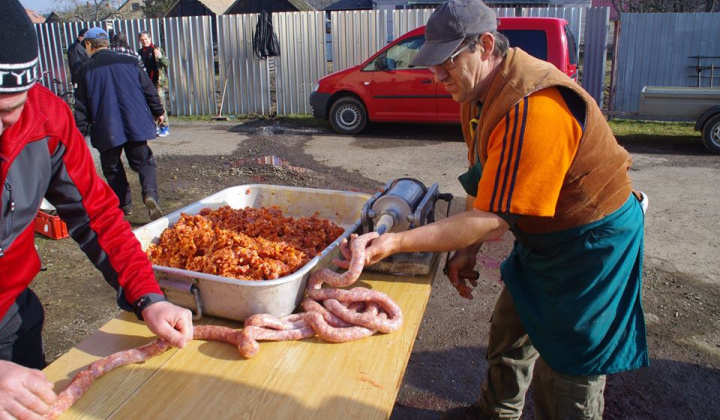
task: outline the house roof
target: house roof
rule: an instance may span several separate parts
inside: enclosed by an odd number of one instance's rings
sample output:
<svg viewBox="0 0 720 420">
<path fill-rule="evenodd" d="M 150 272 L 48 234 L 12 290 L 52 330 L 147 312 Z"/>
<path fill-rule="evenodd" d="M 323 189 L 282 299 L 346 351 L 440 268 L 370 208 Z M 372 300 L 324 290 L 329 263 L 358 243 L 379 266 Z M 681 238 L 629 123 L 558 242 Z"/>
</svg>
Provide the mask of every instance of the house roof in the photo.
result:
<svg viewBox="0 0 720 420">
<path fill-rule="evenodd" d="M 235 0 L 195 0 L 202 4 L 209 10 L 216 15 L 221 15 L 225 13 L 235 2 Z"/>
<path fill-rule="evenodd" d="M 334 3 L 322 10 L 334 11 L 332 10 L 369 10 L 373 8 L 372 4 L 372 0 L 340 0 L 332 2 Z"/>
<path fill-rule="evenodd" d="M 372 9 L 372 0 L 299 0 L 307 4 L 314 10 L 322 11 L 329 10 L 345 10 L 368 9 Z M 288 0 L 294 4 L 296 0 Z"/>
<path fill-rule="evenodd" d="M 549 4 L 548 0 L 489 0 L 485 3 L 492 7 L 497 6 L 501 6 L 530 5 L 539 5 L 546 6 Z"/>
<path fill-rule="evenodd" d="M 288 0 L 288 2 L 294 6 L 298 11 L 311 11 L 318 10 L 306 0 Z"/>
<path fill-rule="evenodd" d="M 32 23 L 36 24 L 43 23 L 45 22 L 46 18 L 44 17 L 39 13 L 33 10 L 25 8 L 25 10 Z"/>
</svg>

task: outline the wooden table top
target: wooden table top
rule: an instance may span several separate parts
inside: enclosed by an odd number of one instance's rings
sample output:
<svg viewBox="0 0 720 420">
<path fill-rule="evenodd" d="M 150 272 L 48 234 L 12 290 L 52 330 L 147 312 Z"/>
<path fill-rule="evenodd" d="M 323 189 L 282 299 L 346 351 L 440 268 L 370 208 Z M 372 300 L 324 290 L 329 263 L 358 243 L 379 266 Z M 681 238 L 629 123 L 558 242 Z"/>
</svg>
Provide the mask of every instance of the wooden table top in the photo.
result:
<svg viewBox="0 0 720 420">
<path fill-rule="evenodd" d="M 402 308 L 405 324 L 400 330 L 390 334 L 379 334 L 351 343 L 330 343 L 318 338 L 284 342 L 260 342 L 260 352 L 252 359 L 244 359 L 233 345 L 218 342 L 192 341 L 182 350 L 172 349 L 143 363 L 120 367 L 95 381 L 88 391 L 61 419 L 199 419 L 206 420 L 229 419 L 387 419 L 391 414 L 430 293 L 439 258 L 435 257 L 429 275 L 408 277 L 365 272 L 355 285 L 367 287 L 387 293 Z M 130 313 L 123 312 L 77 346 L 48 366 L 44 371 L 58 392 L 65 388 L 74 375 L 92 362 L 115 352 L 146 344 L 156 337 Z M 241 323 L 215 318 L 204 318 L 196 324 L 209 324 L 241 328 Z"/>
</svg>

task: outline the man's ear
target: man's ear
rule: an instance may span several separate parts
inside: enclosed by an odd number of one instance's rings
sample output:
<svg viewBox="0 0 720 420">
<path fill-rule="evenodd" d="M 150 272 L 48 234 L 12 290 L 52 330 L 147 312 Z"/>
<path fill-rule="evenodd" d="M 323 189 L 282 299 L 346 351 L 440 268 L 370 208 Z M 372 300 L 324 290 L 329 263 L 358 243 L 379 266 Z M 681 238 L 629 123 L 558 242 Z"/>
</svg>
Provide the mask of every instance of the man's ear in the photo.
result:
<svg viewBox="0 0 720 420">
<path fill-rule="evenodd" d="M 490 33 L 486 32 L 481 35 L 478 46 L 483 59 L 487 59 L 492 53 L 494 49 L 494 40 L 495 42 L 494 36 Z"/>
</svg>

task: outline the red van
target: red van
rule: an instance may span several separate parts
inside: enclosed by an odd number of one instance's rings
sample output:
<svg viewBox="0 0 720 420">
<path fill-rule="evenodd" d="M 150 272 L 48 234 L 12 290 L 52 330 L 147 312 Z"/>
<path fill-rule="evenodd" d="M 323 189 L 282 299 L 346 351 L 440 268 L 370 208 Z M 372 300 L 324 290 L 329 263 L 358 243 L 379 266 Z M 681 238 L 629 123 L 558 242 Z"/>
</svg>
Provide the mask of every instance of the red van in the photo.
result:
<svg viewBox="0 0 720 420">
<path fill-rule="evenodd" d="M 442 85 L 434 82 L 433 74 L 425 67 L 410 68 L 408 64 L 423 44 L 425 27 L 423 26 L 407 33 L 389 44 L 360 65 L 325 76 L 317 82 L 310 97 L 310 103 L 315 117 L 329 120 L 336 131 L 343 134 L 355 134 L 363 130 L 368 121 L 385 122 L 459 123 L 459 104 L 453 101 Z M 517 17 L 501 17 L 498 30 L 509 38 L 511 47 L 519 47 L 534 56 L 552 63 L 573 79 L 577 79 L 576 44 L 566 20 L 557 18 Z"/>
</svg>

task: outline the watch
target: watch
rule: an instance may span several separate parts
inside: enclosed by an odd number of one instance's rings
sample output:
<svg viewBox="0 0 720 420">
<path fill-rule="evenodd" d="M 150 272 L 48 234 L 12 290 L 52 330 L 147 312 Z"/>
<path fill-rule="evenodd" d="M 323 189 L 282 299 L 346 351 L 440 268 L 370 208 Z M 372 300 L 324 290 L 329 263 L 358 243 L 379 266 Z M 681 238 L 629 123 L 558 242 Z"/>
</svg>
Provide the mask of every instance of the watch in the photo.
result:
<svg viewBox="0 0 720 420">
<path fill-rule="evenodd" d="M 143 319 L 142 315 L 142 311 L 153 304 L 159 302 L 167 301 L 163 294 L 152 293 L 141 296 L 133 305 L 134 307 L 134 312 L 138 319 L 142 321 Z"/>
</svg>

